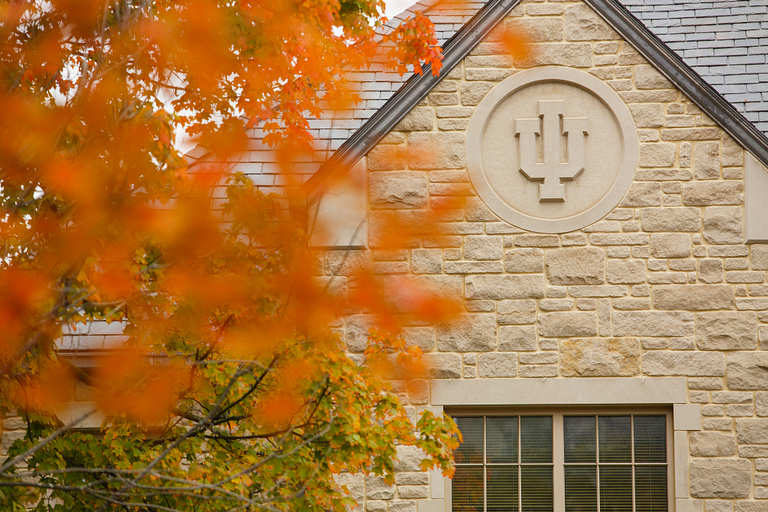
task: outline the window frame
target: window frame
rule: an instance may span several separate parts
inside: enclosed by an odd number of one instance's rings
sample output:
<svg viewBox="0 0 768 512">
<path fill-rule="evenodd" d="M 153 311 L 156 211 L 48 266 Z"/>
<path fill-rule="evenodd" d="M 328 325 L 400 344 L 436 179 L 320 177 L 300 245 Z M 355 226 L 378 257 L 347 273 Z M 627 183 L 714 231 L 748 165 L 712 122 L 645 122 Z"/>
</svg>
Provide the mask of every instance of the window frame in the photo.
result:
<svg viewBox="0 0 768 512">
<path fill-rule="evenodd" d="M 553 437 L 553 512 L 565 512 L 565 477 L 563 416 L 588 416 L 593 415 L 608 416 L 637 415 L 665 415 L 666 436 L 667 496 L 668 512 L 674 512 L 676 495 L 675 488 L 675 477 L 673 407 L 669 406 L 597 406 L 563 405 L 554 407 L 550 406 L 532 407 L 490 407 L 484 406 L 445 407 L 445 414 L 451 417 L 494 416 L 551 416 Z M 445 478 L 445 512 L 452 512 L 452 479 Z M 483 512 L 487 509 L 486 497 L 484 488 Z M 633 495 L 633 510 L 635 505 Z M 636 467 L 633 461 L 632 468 Z M 598 499 L 598 512 L 600 512 Z M 488 463 L 484 462 L 483 467 Z"/>
</svg>

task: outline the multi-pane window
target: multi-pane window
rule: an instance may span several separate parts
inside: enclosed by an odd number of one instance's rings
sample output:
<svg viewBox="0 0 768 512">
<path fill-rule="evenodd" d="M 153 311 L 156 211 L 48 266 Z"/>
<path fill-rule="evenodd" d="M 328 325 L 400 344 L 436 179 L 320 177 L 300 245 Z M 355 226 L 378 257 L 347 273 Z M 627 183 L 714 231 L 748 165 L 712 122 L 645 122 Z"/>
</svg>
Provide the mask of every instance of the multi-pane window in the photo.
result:
<svg viewBox="0 0 768 512">
<path fill-rule="evenodd" d="M 464 440 L 455 454 L 456 470 L 451 486 L 451 507 L 454 512 L 668 512 L 670 487 L 668 419 L 666 413 L 628 414 L 599 413 L 591 414 L 575 411 L 571 413 L 454 416 Z"/>
</svg>

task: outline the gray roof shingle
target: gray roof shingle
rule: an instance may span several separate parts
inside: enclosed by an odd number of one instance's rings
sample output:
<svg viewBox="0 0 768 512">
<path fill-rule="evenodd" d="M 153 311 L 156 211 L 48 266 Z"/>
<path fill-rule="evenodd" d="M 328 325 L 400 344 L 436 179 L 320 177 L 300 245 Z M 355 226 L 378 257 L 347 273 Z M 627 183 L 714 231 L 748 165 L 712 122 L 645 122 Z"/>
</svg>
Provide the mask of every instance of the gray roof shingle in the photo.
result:
<svg viewBox="0 0 768 512">
<path fill-rule="evenodd" d="M 768 134 L 768 0 L 621 0 L 622 4 L 722 95 L 762 132 Z"/>
<path fill-rule="evenodd" d="M 768 0 L 619 0 L 621 4 L 675 52 L 764 134 L 768 134 Z M 368 70 L 349 73 L 347 77 L 352 88 L 359 92 L 361 101 L 354 109 L 329 113 L 324 118 L 310 120 L 311 132 L 315 139 L 315 154 L 306 161 L 294 165 L 294 175 L 301 175 L 303 181 L 308 180 L 333 153 L 385 103 L 391 98 L 410 76 L 383 69 L 384 52 Z M 383 35 L 418 10 L 433 20 L 440 44 L 451 38 L 488 0 L 420 0 L 379 30 Z M 238 160 L 238 169 L 250 175 L 259 186 L 282 195 L 284 183 L 273 151 L 261 143 L 263 133 L 257 128 L 252 132 L 250 150 Z"/>
</svg>

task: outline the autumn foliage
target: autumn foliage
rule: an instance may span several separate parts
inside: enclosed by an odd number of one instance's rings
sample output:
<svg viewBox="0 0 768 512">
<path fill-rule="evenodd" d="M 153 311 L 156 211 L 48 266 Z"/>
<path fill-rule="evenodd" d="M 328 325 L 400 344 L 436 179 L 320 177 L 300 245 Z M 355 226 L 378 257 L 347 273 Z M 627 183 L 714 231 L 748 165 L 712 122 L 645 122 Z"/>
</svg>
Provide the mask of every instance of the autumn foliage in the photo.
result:
<svg viewBox="0 0 768 512">
<path fill-rule="evenodd" d="M 0 510 L 109 510 L 116 509 L 204 510 L 340 510 L 353 502 L 339 491 L 333 476 L 345 472 L 370 472 L 392 478 L 397 444 L 419 446 L 425 453 L 424 465 L 450 471 L 455 435 L 451 421 L 428 414 L 410 419 L 392 384 L 423 375 L 418 352 L 397 336 L 405 303 L 409 312 L 433 323 L 456 311 L 455 304 L 420 290 L 407 280 L 397 284 L 397 301 L 389 293 L 393 286 L 363 273 L 350 294 L 339 294 L 314 275 L 315 254 L 309 249 L 307 227 L 291 219 L 283 198 L 262 194 L 249 179 L 218 163 L 245 148 L 249 128 L 260 125 L 267 134 L 264 141 L 287 155 L 309 147 L 308 117 L 355 102 L 342 72 L 367 66 L 378 52 L 386 54 L 393 69 L 439 72 L 440 56 L 430 21 L 418 15 L 384 38 L 375 35 L 384 5 L 381 0 L 34 0 L 0 1 L 0 362 L 0 417 L 22 416 L 27 430 L 0 461 Z M 124 326 L 118 342 L 88 353 L 89 365 L 74 364 L 61 335 L 95 322 Z M 373 334 L 365 353 L 352 360 L 333 328 L 344 315 L 362 311 L 377 316 L 382 330 Z M 182 157 L 174 143 L 179 128 L 191 134 L 208 155 L 193 161 Z M 62 417 L 75 386 L 89 391 L 93 408 Z M 103 417 L 99 430 L 83 431 L 79 425 Z"/>
</svg>

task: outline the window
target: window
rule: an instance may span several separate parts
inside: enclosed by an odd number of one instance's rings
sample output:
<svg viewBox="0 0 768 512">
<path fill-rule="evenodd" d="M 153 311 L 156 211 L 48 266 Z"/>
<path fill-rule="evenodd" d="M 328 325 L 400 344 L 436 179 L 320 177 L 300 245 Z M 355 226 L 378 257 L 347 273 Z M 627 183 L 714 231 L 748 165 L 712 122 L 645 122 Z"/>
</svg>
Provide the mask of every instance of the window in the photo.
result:
<svg viewBox="0 0 768 512">
<path fill-rule="evenodd" d="M 453 415 L 464 440 L 455 454 L 456 470 L 451 486 L 451 511 L 456 512 L 665 512 L 671 510 L 670 501 L 672 495 L 670 415 L 666 410 L 588 410 L 573 409 L 566 412 L 528 411 L 518 414 L 479 414 Z"/>
</svg>

